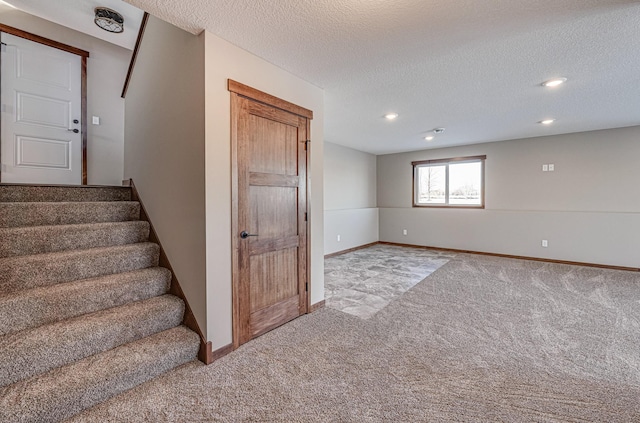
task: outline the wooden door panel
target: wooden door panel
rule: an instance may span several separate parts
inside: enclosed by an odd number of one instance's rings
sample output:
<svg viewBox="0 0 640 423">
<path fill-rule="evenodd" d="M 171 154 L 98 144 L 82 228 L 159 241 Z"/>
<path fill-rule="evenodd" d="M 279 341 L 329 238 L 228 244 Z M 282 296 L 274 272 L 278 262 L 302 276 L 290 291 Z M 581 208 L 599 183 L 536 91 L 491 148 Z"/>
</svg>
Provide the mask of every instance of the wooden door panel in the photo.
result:
<svg viewBox="0 0 640 423">
<path fill-rule="evenodd" d="M 237 194 L 236 198 L 237 220 L 234 244 L 234 342 L 236 346 L 291 320 L 307 311 L 307 223 L 306 219 L 307 195 L 306 147 L 308 120 L 293 113 L 232 94 L 232 127 L 233 149 L 237 162 Z M 251 235 L 244 238 L 238 236 L 244 231 Z"/>
<path fill-rule="evenodd" d="M 299 187 L 299 177 L 295 176 L 288 176 L 286 175 L 272 174 L 251 172 L 249 176 L 249 184 L 252 186 L 269 186 L 292 187 Z"/>
<path fill-rule="evenodd" d="M 298 295 L 298 254 L 297 245 L 294 247 L 252 256 L 250 262 L 251 279 L 250 292 L 250 311 L 253 313 L 262 309 L 269 307 L 282 301 Z"/>
<path fill-rule="evenodd" d="M 249 130 L 251 134 L 251 139 L 249 147 L 250 163 L 249 172 L 270 174 L 287 175 L 298 175 L 297 156 L 297 152 L 298 134 L 297 127 L 271 120 L 262 116 L 250 115 L 249 122 Z"/>
<path fill-rule="evenodd" d="M 294 319 L 300 315 L 298 297 L 296 296 L 251 314 L 251 321 L 256 323 L 251 325 L 251 330 L 250 337 L 253 338 L 262 334 Z"/>
<path fill-rule="evenodd" d="M 250 186 L 250 199 L 251 209 L 250 224 L 251 232 L 259 235 L 259 237 L 250 239 L 250 242 L 275 238 L 280 238 L 298 234 L 297 209 L 298 204 L 297 193 L 298 189 L 289 187 L 257 186 Z"/>
<path fill-rule="evenodd" d="M 280 238 L 265 240 L 260 240 L 250 241 L 249 252 L 251 256 L 255 255 L 264 254 L 273 251 L 282 250 L 280 249 L 299 247 L 300 245 L 300 236 L 289 236 L 291 237 Z"/>
</svg>

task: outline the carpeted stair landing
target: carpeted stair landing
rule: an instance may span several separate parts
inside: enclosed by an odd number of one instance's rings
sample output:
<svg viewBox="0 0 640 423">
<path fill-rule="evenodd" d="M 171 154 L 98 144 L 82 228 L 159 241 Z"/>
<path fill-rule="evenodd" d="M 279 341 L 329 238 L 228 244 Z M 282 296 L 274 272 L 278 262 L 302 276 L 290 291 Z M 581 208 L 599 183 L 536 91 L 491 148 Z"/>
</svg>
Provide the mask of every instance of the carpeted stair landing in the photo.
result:
<svg viewBox="0 0 640 423">
<path fill-rule="evenodd" d="M 199 343 L 199 336 L 182 325 L 185 307 L 182 300 L 169 294 L 171 275 L 169 270 L 158 267 L 159 246 L 148 241 L 150 224 L 140 220 L 140 203 L 131 200 L 131 189 L 127 187 L 54 187 L 0 184 L 0 422 L 59 422 L 174 368 L 196 359 Z"/>
</svg>

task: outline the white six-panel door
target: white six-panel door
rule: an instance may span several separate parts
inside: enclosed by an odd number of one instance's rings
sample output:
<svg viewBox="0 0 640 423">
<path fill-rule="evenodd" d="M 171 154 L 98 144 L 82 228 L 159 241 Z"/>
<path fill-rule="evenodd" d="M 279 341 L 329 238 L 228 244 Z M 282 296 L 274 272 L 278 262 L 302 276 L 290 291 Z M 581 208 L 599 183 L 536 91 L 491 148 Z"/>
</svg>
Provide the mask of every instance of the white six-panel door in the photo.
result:
<svg viewBox="0 0 640 423">
<path fill-rule="evenodd" d="M 0 175 L 2 183 L 75 184 L 82 184 L 81 61 L 80 56 L 8 34 L 2 32 L 1 75 L 1 149 L 0 154 L 1 164 Z"/>
</svg>

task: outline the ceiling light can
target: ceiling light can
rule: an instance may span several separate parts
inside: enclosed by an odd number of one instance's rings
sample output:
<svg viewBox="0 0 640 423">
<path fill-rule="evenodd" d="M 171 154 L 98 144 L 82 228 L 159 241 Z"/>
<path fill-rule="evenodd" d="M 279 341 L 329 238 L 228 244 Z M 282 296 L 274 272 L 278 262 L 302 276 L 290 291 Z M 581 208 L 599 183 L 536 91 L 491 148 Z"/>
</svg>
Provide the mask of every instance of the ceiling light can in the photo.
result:
<svg viewBox="0 0 640 423">
<path fill-rule="evenodd" d="M 545 125 L 549 125 L 555 122 L 555 119 L 547 119 L 539 121 L 539 123 Z"/>
<path fill-rule="evenodd" d="M 560 78 L 556 78 L 548 80 L 542 83 L 541 85 L 545 87 L 551 87 L 549 88 L 556 87 L 560 85 L 561 85 L 567 81 L 567 78 L 562 77 Z"/>
<path fill-rule="evenodd" d="M 396 113 L 386 113 L 384 117 L 388 120 L 393 120 L 397 118 L 398 116 L 398 114 Z"/>
</svg>

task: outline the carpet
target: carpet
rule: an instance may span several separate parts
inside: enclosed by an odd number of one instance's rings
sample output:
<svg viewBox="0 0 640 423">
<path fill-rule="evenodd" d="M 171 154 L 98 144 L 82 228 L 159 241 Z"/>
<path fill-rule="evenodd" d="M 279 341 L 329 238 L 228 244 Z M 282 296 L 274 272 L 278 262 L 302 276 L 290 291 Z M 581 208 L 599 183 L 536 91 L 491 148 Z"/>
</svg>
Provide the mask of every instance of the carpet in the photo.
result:
<svg viewBox="0 0 640 423">
<path fill-rule="evenodd" d="M 167 371 L 196 359 L 200 341 L 199 336 L 182 325 L 185 308 L 183 300 L 170 294 L 171 271 L 158 267 L 160 246 L 149 241 L 150 223 L 139 220 L 141 204 L 132 200 L 131 187 L 81 187 L 12 185 L 0 184 L 0 423 L 57 423 Z"/>
<path fill-rule="evenodd" d="M 79 414 L 68 422 L 477 422 L 640 422 L 640 273 L 463 254 L 458 255 L 366 321 L 330 308 L 306 315 L 247 344 L 208 367 L 198 363 L 187 364 Z"/>
</svg>

